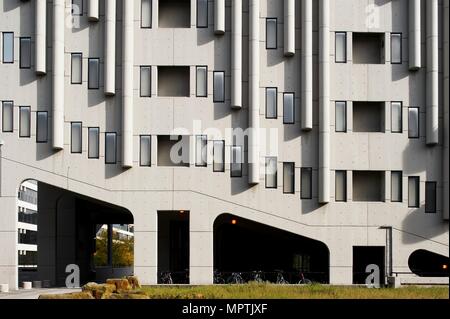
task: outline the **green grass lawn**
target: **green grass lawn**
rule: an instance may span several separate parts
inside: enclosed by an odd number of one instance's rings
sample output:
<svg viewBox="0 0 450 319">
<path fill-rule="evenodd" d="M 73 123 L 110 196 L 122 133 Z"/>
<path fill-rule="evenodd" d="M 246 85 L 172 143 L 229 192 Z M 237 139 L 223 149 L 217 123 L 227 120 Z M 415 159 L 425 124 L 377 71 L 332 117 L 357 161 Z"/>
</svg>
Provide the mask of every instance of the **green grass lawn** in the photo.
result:
<svg viewBox="0 0 450 319">
<path fill-rule="evenodd" d="M 321 285 L 301 286 L 285 286 L 270 284 L 254 284 L 250 283 L 245 285 L 226 285 L 204 286 L 146 286 L 142 289 L 153 299 L 449 299 L 449 287 L 416 287 L 410 286 L 397 289 L 371 289 L 363 287 L 350 287 Z"/>
</svg>

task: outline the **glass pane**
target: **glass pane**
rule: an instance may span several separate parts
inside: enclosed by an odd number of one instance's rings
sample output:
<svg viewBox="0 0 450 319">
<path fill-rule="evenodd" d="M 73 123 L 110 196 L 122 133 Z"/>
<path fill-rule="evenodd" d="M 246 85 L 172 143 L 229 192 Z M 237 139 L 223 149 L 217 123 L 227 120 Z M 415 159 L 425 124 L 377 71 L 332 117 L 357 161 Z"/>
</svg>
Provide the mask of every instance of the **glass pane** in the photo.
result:
<svg viewBox="0 0 450 319">
<path fill-rule="evenodd" d="M 294 114 L 295 98 L 293 93 L 286 93 L 284 94 L 283 103 L 283 120 L 284 124 L 294 124 L 295 120 L 294 118 Z"/>
<path fill-rule="evenodd" d="M 141 136 L 140 139 L 140 165 L 143 166 L 151 166 L 151 136 Z"/>
<path fill-rule="evenodd" d="M 91 89 L 98 89 L 99 87 L 99 60 L 97 59 L 89 59 L 89 81 L 88 88 Z"/>
<path fill-rule="evenodd" d="M 14 114 L 14 109 L 13 102 L 11 101 L 5 101 L 3 102 L 2 103 L 2 131 L 5 132 L 13 132 Z"/>
<path fill-rule="evenodd" d="M 233 146 L 231 152 L 231 176 L 234 177 L 241 177 L 242 175 L 242 152 L 241 147 L 237 146 Z"/>
<path fill-rule="evenodd" d="M 336 128 L 335 126 L 336 132 L 345 132 L 347 131 L 346 122 L 346 102 L 336 102 Z"/>
<path fill-rule="evenodd" d="M 277 118 L 277 89 L 275 88 L 266 88 L 266 118 L 272 119 Z"/>
<path fill-rule="evenodd" d="M 152 26 L 152 0 L 142 0 L 141 5 L 141 27 L 144 28 L 151 28 Z"/>
<path fill-rule="evenodd" d="M 141 97 L 150 97 L 151 95 L 151 67 L 141 67 L 140 70 L 140 81 L 141 91 L 140 93 Z"/>
<path fill-rule="evenodd" d="M 310 168 L 302 168 L 301 173 L 301 198 L 304 199 L 311 199 L 312 197 L 312 187 L 311 183 L 312 179 L 312 169 Z"/>
<path fill-rule="evenodd" d="M 225 91 L 224 93 L 225 88 L 224 83 L 224 79 L 225 75 L 224 72 L 214 72 L 214 102 L 224 102 L 225 98 Z"/>
<path fill-rule="evenodd" d="M 402 131 L 402 103 L 400 102 L 392 102 L 391 105 L 391 118 L 392 116 L 391 123 L 391 131 L 394 133 L 401 133 Z"/>
<path fill-rule="evenodd" d="M 295 163 L 284 163 L 283 168 L 283 192 L 289 194 L 294 194 L 295 192 Z"/>
<path fill-rule="evenodd" d="M 197 0 L 197 27 L 207 27 L 208 25 L 208 0 Z"/>
<path fill-rule="evenodd" d="M 47 112 L 37 112 L 37 129 L 36 138 L 37 142 L 47 142 L 48 138 L 48 116 Z"/>
<path fill-rule="evenodd" d="M 391 172 L 391 201 L 394 202 L 402 202 L 402 172 Z"/>
<path fill-rule="evenodd" d="M 3 35 L 3 63 L 13 63 L 14 61 L 14 34 L 10 32 L 4 32 Z"/>
<path fill-rule="evenodd" d="M 76 16 L 78 15 L 82 15 L 83 11 L 83 0 L 72 0 L 72 15 Z"/>
<path fill-rule="evenodd" d="M 271 158 L 266 158 L 266 188 L 277 188 L 277 158 L 275 157 L 269 157 Z"/>
<path fill-rule="evenodd" d="M 335 174 L 335 200 L 338 201 L 346 201 L 347 199 L 346 178 L 347 172 L 345 171 L 336 171 Z"/>
<path fill-rule="evenodd" d="M 20 117 L 19 122 L 20 120 L 19 132 L 19 136 L 22 137 L 30 137 L 30 133 L 31 115 L 31 111 L 30 107 L 20 107 Z"/>
<path fill-rule="evenodd" d="M 82 54 L 76 53 L 72 55 L 72 63 L 71 70 L 72 68 L 71 82 L 74 84 L 81 84 L 82 82 Z"/>
<path fill-rule="evenodd" d="M 71 124 L 71 152 L 74 153 L 81 153 L 82 151 L 82 123 L 78 122 Z"/>
<path fill-rule="evenodd" d="M 391 34 L 391 62 L 394 63 L 400 63 L 402 62 L 402 58 L 401 53 L 402 55 L 402 51 L 401 49 L 402 45 L 401 40 L 402 42 L 401 35 L 402 34 Z"/>
<path fill-rule="evenodd" d="M 417 177 L 409 177 L 408 182 L 408 206 L 411 207 L 419 207 L 420 200 L 419 199 L 419 178 Z"/>
<path fill-rule="evenodd" d="M 335 61 L 339 63 L 345 63 L 346 61 L 346 33 L 340 32 L 341 33 L 336 33 L 335 38 L 335 51 L 336 49 L 335 56 Z"/>
<path fill-rule="evenodd" d="M 419 109 L 417 108 L 411 108 L 409 109 L 408 120 L 408 134 L 410 138 L 418 138 L 419 136 Z"/>
<path fill-rule="evenodd" d="M 23 68 L 30 68 L 31 66 L 31 39 L 29 38 L 21 38 L 20 41 L 20 67 Z"/>
<path fill-rule="evenodd" d="M 436 213 L 436 191 L 437 183 L 435 182 L 427 182 L 426 185 L 426 191 L 425 196 L 426 201 L 425 208 L 426 213 Z"/>
<path fill-rule="evenodd" d="M 106 164 L 115 164 L 116 162 L 116 134 L 114 133 L 106 133 L 105 138 L 105 160 Z"/>
<path fill-rule="evenodd" d="M 99 158 L 99 128 L 89 128 L 88 135 L 88 157 L 91 158 Z"/>
<path fill-rule="evenodd" d="M 207 136 L 196 136 L 196 166 L 206 166 L 207 164 Z"/>
<path fill-rule="evenodd" d="M 271 18 L 270 19 L 266 19 L 266 48 L 269 49 L 276 49 L 277 47 L 277 19 Z"/>
<path fill-rule="evenodd" d="M 225 146 L 224 141 L 214 141 L 213 148 L 213 171 L 216 172 L 224 172 L 225 168 L 224 163 L 224 148 Z"/>
<path fill-rule="evenodd" d="M 196 82 L 196 90 L 197 88 L 196 96 L 199 97 L 206 97 L 207 95 L 207 68 L 205 67 L 197 67 Z"/>
</svg>

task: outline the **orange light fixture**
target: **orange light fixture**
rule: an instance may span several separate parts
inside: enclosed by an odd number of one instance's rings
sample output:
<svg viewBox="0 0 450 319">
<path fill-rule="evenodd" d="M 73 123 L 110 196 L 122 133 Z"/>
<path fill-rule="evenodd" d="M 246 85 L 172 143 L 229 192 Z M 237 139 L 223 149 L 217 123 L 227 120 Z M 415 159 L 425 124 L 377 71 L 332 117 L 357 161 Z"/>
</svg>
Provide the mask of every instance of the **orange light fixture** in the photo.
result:
<svg viewBox="0 0 450 319">
<path fill-rule="evenodd" d="M 232 219 L 231 222 L 232 225 L 236 225 L 237 224 L 237 220 L 236 219 Z"/>
<path fill-rule="evenodd" d="M 445 270 L 449 269 L 448 268 L 448 266 L 449 265 L 446 264 L 442 265 L 442 269 Z"/>
</svg>

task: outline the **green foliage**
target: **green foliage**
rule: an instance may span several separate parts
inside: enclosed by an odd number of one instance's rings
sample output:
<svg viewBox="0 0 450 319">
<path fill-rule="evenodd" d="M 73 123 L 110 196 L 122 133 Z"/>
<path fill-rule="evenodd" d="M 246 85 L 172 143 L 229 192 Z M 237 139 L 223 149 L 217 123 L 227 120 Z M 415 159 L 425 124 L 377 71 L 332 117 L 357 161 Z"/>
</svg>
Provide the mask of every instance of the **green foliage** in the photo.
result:
<svg viewBox="0 0 450 319">
<path fill-rule="evenodd" d="M 134 237 L 128 238 L 119 238 L 119 233 L 113 232 L 112 256 L 113 266 L 116 267 L 128 267 L 133 266 L 134 262 Z M 103 229 L 97 237 L 96 242 L 96 251 L 94 257 L 94 264 L 99 267 L 108 265 L 108 248 L 107 231 Z"/>
</svg>

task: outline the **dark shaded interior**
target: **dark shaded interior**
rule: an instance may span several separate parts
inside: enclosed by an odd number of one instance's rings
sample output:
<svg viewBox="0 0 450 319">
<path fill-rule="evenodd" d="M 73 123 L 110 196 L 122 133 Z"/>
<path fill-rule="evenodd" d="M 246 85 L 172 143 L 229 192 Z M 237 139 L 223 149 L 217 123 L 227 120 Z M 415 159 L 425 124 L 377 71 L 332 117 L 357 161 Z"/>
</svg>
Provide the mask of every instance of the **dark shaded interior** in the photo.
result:
<svg viewBox="0 0 450 319">
<path fill-rule="evenodd" d="M 366 271 L 367 266 L 372 265 L 377 265 L 379 268 L 379 284 L 384 286 L 385 276 L 385 246 L 353 246 L 353 284 L 366 284 L 366 278 L 371 274 Z"/>
<path fill-rule="evenodd" d="M 410 256 L 408 260 L 408 264 L 411 271 L 415 274 L 421 277 L 448 277 L 449 275 L 448 264 L 449 266 L 449 258 L 426 250 L 415 250 Z"/>
</svg>

